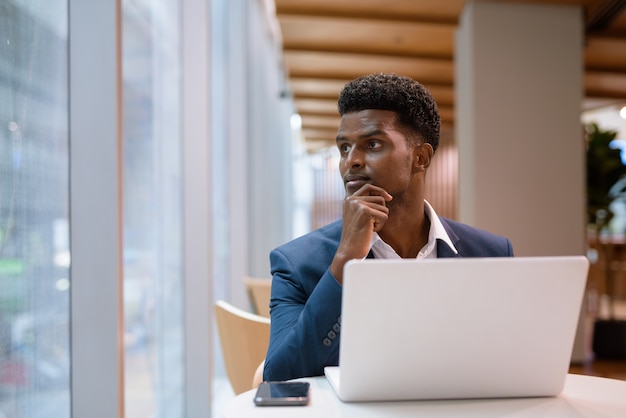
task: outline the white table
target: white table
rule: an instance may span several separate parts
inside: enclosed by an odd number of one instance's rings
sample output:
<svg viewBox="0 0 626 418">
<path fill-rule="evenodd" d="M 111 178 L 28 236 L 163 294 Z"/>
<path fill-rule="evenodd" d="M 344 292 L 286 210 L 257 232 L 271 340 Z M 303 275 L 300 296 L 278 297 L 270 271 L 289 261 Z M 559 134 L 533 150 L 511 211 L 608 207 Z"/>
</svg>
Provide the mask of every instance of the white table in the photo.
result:
<svg viewBox="0 0 626 418">
<path fill-rule="evenodd" d="M 626 381 L 579 375 L 569 374 L 562 394 L 557 397 L 544 398 L 496 399 L 416 401 L 394 402 L 344 403 L 338 399 L 324 377 L 300 379 L 311 382 L 310 403 L 306 406 L 282 407 L 258 407 L 254 405 L 253 398 L 256 390 L 247 391 L 233 399 L 225 408 L 223 418 L 287 417 L 291 418 L 310 417 L 339 418 L 392 418 L 427 417 L 431 418 L 444 417 L 478 417 L 482 418 L 499 417 L 522 418 L 561 417 L 626 418 Z"/>
</svg>

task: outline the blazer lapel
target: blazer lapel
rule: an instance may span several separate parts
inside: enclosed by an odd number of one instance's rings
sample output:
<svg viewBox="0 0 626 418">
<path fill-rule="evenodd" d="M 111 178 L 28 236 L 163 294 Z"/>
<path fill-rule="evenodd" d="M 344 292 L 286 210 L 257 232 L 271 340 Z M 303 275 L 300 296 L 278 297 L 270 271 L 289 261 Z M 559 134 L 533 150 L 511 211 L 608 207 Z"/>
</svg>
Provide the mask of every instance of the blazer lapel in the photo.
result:
<svg viewBox="0 0 626 418">
<path fill-rule="evenodd" d="M 443 240 L 437 239 L 437 257 L 440 258 L 446 258 L 461 257 L 461 255 L 454 252 Z"/>
<path fill-rule="evenodd" d="M 438 258 L 443 258 L 462 257 L 459 253 L 455 253 L 444 241 L 437 239 L 437 254 Z M 449 237 L 451 241 L 459 252 L 458 242 L 459 244 L 460 239 L 457 235 L 448 224 L 445 218 L 440 218 L 440 220 Z"/>
</svg>

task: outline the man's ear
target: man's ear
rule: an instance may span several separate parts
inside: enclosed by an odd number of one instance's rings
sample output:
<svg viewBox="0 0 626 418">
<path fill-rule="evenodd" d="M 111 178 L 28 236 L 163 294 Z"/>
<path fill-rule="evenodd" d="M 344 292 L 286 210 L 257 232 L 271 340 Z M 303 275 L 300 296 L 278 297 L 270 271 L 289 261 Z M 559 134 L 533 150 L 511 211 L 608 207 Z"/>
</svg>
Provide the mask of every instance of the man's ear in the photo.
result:
<svg viewBox="0 0 626 418">
<path fill-rule="evenodd" d="M 421 145 L 414 148 L 415 156 L 415 166 L 417 169 L 424 170 L 428 168 L 431 162 L 434 152 L 433 148 L 432 148 L 431 144 L 427 143 L 422 143 Z"/>
</svg>

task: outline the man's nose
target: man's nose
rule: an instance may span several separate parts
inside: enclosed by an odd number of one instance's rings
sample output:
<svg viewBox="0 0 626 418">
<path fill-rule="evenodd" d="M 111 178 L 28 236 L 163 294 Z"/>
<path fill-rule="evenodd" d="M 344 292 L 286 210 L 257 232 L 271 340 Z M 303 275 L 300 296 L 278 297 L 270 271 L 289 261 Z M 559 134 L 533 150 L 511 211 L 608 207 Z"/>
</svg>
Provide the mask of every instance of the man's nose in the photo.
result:
<svg viewBox="0 0 626 418">
<path fill-rule="evenodd" d="M 346 159 L 346 165 L 349 167 L 360 167 L 363 163 L 363 157 L 362 152 L 355 147 L 353 147 L 348 153 Z"/>
</svg>

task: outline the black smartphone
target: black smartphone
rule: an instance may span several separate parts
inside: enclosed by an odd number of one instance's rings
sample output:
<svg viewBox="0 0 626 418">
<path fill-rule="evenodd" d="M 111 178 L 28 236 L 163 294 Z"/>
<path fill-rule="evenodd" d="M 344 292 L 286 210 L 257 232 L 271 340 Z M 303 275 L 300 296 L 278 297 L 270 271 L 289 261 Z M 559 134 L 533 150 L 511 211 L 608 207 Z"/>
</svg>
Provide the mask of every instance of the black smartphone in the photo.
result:
<svg viewBox="0 0 626 418">
<path fill-rule="evenodd" d="M 308 404 L 309 400 L 309 390 L 310 384 L 307 382 L 263 382 L 259 385 L 253 402 L 258 406 L 295 406 Z"/>
</svg>

